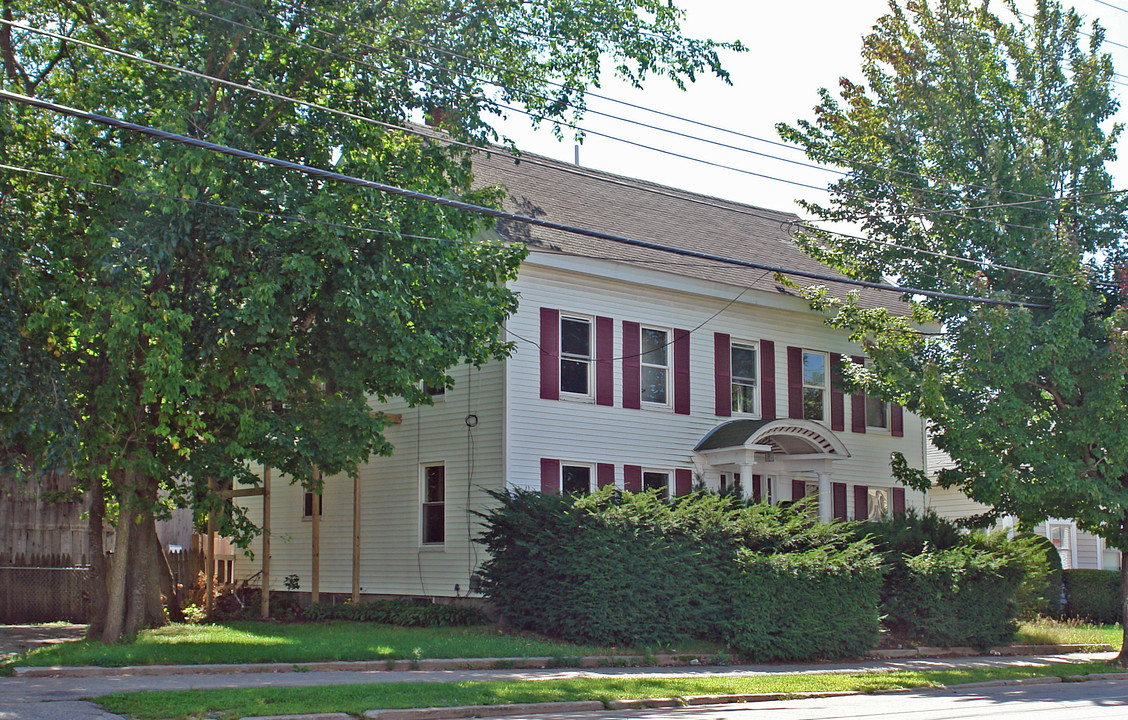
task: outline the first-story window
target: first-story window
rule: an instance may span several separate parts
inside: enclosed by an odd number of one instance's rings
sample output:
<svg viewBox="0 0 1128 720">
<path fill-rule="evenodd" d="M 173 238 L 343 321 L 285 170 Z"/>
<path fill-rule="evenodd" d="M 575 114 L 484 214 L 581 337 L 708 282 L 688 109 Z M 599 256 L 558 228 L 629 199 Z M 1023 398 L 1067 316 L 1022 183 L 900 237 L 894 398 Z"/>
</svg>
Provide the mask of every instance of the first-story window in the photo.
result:
<svg viewBox="0 0 1128 720">
<path fill-rule="evenodd" d="M 803 418 L 808 420 L 823 421 L 825 417 L 825 409 L 828 377 L 827 366 L 827 355 L 823 353 L 804 350 L 802 354 L 802 381 L 803 403 Z"/>
<path fill-rule="evenodd" d="M 817 481 L 804 481 L 804 497 L 807 501 L 806 509 L 809 516 L 814 517 L 818 517 L 819 511 L 819 490 Z M 795 498 L 796 501 L 801 498 Z"/>
<path fill-rule="evenodd" d="M 655 471 L 647 470 L 642 473 L 643 490 L 648 491 L 655 490 L 659 491 L 659 496 L 664 499 L 669 497 L 670 473 L 665 471 Z"/>
<path fill-rule="evenodd" d="M 880 521 L 888 518 L 891 514 L 891 489 L 887 488 L 869 487 L 867 493 L 867 500 L 868 504 L 867 513 L 867 520 L 872 521 Z"/>
<path fill-rule="evenodd" d="M 440 399 L 445 397 L 446 390 L 445 385 L 431 385 L 424 380 L 422 387 L 423 391 L 433 399 Z"/>
<path fill-rule="evenodd" d="M 422 544 L 443 544 L 445 540 L 445 466 L 441 464 L 423 466 L 422 472 Z"/>
<path fill-rule="evenodd" d="M 1062 564 L 1063 569 L 1072 569 L 1072 527 L 1064 524 L 1057 524 L 1047 526 L 1047 537 L 1058 551 Z"/>
<path fill-rule="evenodd" d="M 665 330 L 643 327 L 641 331 L 641 398 L 643 402 L 666 405 L 668 401 L 669 369 L 669 333 Z"/>
<path fill-rule="evenodd" d="M 313 518 L 313 513 L 315 493 L 311 491 L 305 491 L 303 501 L 303 519 Z M 321 494 L 317 494 L 318 515 L 323 517 L 323 500 L 324 496 Z"/>
<path fill-rule="evenodd" d="M 756 399 L 758 395 L 756 391 L 757 377 L 757 349 L 755 345 L 737 343 L 733 342 L 731 346 L 731 375 L 732 409 L 734 413 L 754 414 L 757 412 Z"/>
<path fill-rule="evenodd" d="M 561 316 L 560 327 L 560 392 L 568 395 L 590 397 L 591 391 L 592 353 L 591 320 L 584 318 Z"/>
<path fill-rule="evenodd" d="M 561 463 L 561 486 L 563 494 L 567 495 L 590 494 L 592 487 L 592 468 L 588 465 L 565 464 Z"/>
</svg>

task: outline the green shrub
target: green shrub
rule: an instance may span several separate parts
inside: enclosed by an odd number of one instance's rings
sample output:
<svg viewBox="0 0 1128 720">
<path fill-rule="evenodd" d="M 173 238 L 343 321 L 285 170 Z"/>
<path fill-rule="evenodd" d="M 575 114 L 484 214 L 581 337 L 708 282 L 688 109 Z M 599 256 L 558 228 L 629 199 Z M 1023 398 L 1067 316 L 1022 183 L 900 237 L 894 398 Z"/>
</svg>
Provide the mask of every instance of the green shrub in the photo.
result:
<svg viewBox="0 0 1128 720">
<path fill-rule="evenodd" d="M 892 588 L 887 587 L 882 606 L 886 616 L 886 626 L 897 635 L 922 644 L 940 646 L 970 646 L 982 648 L 1011 641 L 1016 629 L 1014 595 L 1023 578 L 1022 568 L 1012 557 L 969 546 L 939 550 L 925 549 L 920 555 L 906 558 L 903 582 Z"/>
<path fill-rule="evenodd" d="M 1065 599 L 1064 613 L 1067 617 L 1083 619 L 1098 623 L 1116 623 L 1121 621 L 1119 576 L 1118 570 L 1073 569 L 1062 571 Z"/>
<path fill-rule="evenodd" d="M 1016 616 L 1021 619 L 1032 619 L 1040 616 L 1059 617 L 1062 611 L 1062 569 L 1060 556 L 1050 541 L 1044 537 L 1030 534 L 1020 535 L 1008 541 L 1003 533 L 994 533 L 988 540 L 989 545 L 998 551 L 1012 554 L 1023 569 L 1023 579 L 1015 594 Z"/>
<path fill-rule="evenodd" d="M 757 604 L 761 593 L 779 606 L 774 616 L 786 623 L 786 597 L 800 589 L 814 597 L 817 582 L 831 597 L 846 591 L 828 580 L 837 572 L 840 579 L 858 568 L 843 563 L 871 555 L 869 543 L 854 538 L 849 524 L 821 525 L 802 510 L 744 504 L 736 498 L 700 493 L 666 502 L 652 493 L 630 494 L 609 488 L 579 499 L 522 491 L 496 494 L 500 505 L 487 515 L 483 541 L 490 553 L 479 574 L 479 586 L 510 625 L 574 641 L 640 645 L 666 645 L 688 637 L 730 640 L 746 654 L 762 658 L 839 657 L 857 643 L 841 641 L 838 630 L 853 621 L 869 625 L 870 643 L 876 630 L 876 594 L 859 618 L 844 619 L 828 609 L 824 598 L 810 604 L 821 611 L 803 619 L 807 643 L 789 653 L 780 632 L 767 633 L 754 626 L 767 611 Z M 821 573 L 805 584 L 795 579 L 804 562 Z M 759 555 L 773 557 L 766 569 L 754 559 Z M 756 650 L 761 638 L 770 644 L 765 651 Z M 871 556 L 866 567 L 873 575 L 876 563 Z M 867 605 L 864 595 L 855 604 Z"/>
<path fill-rule="evenodd" d="M 407 627 L 452 627 L 476 625 L 487 621 L 481 610 L 472 607 L 405 601 L 386 600 L 369 603 L 350 603 L 338 604 L 318 603 L 307 606 L 303 611 L 303 618 L 316 621 L 337 619 L 363 621 Z"/>
</svg>

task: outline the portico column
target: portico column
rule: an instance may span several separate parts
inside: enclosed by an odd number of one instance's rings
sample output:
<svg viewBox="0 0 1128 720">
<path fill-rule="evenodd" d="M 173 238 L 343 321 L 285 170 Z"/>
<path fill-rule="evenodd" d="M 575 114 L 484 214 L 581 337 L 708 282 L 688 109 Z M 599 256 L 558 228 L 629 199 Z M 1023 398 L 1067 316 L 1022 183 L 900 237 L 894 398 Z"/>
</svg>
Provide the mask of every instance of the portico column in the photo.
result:
<svg viewBox="0 0 1128 720">
<path fill-rule="evenodd" d="M 746 500 L 753 499 L 753 464 L 744 464 L 740 466 L 740 473 L 742 493 L 742 497 Z"/>
<path fill-rule="evenodd" d="M 821 522 L 828 523 L 833 519 L 833 501 L 831 489 L 830 473 L 821 471 L 816 473 L 818 481 L 818 505 L 819 519 Z"/>
</svg>

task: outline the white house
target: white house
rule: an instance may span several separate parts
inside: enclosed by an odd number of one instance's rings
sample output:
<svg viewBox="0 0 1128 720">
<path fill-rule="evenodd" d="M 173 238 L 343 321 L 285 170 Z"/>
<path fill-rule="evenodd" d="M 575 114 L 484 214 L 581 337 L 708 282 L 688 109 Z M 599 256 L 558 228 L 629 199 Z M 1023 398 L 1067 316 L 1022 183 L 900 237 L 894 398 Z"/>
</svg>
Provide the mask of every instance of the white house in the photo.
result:
<svg viewBox="0 0 1128 720">
<path fill-rule="evenodd" d="M 373 459 L 361 469 L 355 524 L 353 479 L 333 476 L 324 483 L 318 569 L 320 593 L 350 593 L 354 566 L 354 530 L 359 536 L 355 566 L 362 595 L 465 597 L 484 551 L 473 542 L 491 490 L 516 487 L 555 492 L 581 492 L 610 484 L 629 490 L 657 488 L 673 496 L 687 493 L 698 479 L 713 489 L 738 485 L 746 495 L 776 503 L 816 494 L 822 518 L 860 518 L 926 504 L 922 494 L 901 488 L 890 475 L 889 453 L 899 450 L 915 467 L 925 467 L 922 420 L 898 407 L 841 392 L 834 380 L 840 362 L 861 362 L 860 349 L 767 272 L 506 221 L 495 230 L 507 239 L 528 244 L 530 253 L 513 285 L 521 305 L 504 330 L 517 347 L 509 359 L 477 369 L 453 368 L 454 388 L 436 394 L 431 408 L 392 402 L 379 408 L 402 418 L 386 431 L 395 455 Z M 832 274 L 793 246 L 788 233 L 794 216 L 525 155 L 518 165 L 504 154 L 482 155 L 474 161 L 478 181 L 507 187 L 506 210 L 650 242 L 778 266 Z M 284 590 L 284 577 L 295 575 L 302 591 L 310 589 L 313 497 L 276 480 L 272 494 L 272 590 Z M 865 290 L 863 303 L 898 305 L 897 295 Z M 262 549 L 255 543 L 255 560 L 239 561 L 239 577 L 258 572 Z M 258 499 L 245 502 L 252 520 L 261 517 Z M 830 292 L 843 296 L 851 287 L 831 283 Z"/>
</svg>

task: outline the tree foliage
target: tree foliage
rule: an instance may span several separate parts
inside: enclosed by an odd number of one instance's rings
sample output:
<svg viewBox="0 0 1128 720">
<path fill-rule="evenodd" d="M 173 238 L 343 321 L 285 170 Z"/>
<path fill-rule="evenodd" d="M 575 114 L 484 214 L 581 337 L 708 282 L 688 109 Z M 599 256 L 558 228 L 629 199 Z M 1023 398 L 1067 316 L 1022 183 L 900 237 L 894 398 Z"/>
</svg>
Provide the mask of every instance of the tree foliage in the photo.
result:
<svg viewBox="0 0 1128 720">
<path fill-rule="evenodd" d="M 480 365 L 510 350 L 499 329 L 517 304 L 506 284 L 515 274 L 524 249 L 482 239 L 486 223 L 477 216 L 62 117 L 14 103 L 0 103 L 0 163 L 55 174 L 51 177 L 4 170 L 0 178 L 0 459 L 15 473 L 62 467 L 119 512 L 118 533 L 104 637 L 111 641 L 161 619 L 152 517 L 171 505 L 224 514 L 224 533 L 245 544 L 255 530 L 216 492 L 238 481 L 257 483 L 248 465 L 266 464 L 313 488 L 322 473 L 353 472 L 369 455 L 392 452 L 368 401 L 394 396 L 427 403 L 419 383 L 450 384 L 446 370 L 459 362 Z M 723 76 L 713 43 L 680 36 L 681 11 L 661 0 L 595 0 L 563 6 L 553 2 L 410 0 L 353 3 L 264 1 L 187 2 L 2 0 L 2 18 L 119 50 L 118 55 L 8 25 L 0 26 L 0 64 L 5 89 L 274 157 L 478 204 L 498 204 L 501 188 L 474 188 L 467 144 L 493 139 L 487 116 L 516 101 L 541 120 L 581 116 L 584 88 L 598 81 L 605 62 L 636 85 L 655 72 L 681 81 L 703 71 Z M 138 61 L 133 55 L 368 118 L 352 118 Z M 446 134 L 441 140 L 396 128 L 426 112 Z"/>
<path fill-rule="evenodd" d="M 1110 122 L 1118 104 L 1112 93 L 1113 65 L 1101 48 L 1104 31 L 1054 2 L 1039 0 L 1034 16 L 1025 16 L 1014 2 L 894 1 L 862 45 L 864 84 L 842 79 L 838 97 L 823 89 L 813 120 L 779 128 L 784 138 L 803 144 L 811 158 L 844 168 L 845 175 L 831 186 L 830 202 L 806 206 L 820 218 L 858 223 L 866 240 L 808 232 L 801 242 L 810 253 L 849 274 L 870 279 L 893 277 L 909 287 L 1026 303 L 1023 307 L 916 297 L 913 318 L 937 331 L 924 333 L 907 318 L 814 294 L 814 301 L 869 347 L 873 368 L 850 376 L 868 391 L 902 403 L 930 420 L 935 444 L 951 456 L 957 467 L 939 473 L 941 486 L 960 486 L 973 498 L 1030 524 L 1051 516 L 1076 518 L 1080 527 L 1103 536 L 1114 548 L 1128 548 L 1128 436 L 1122 429 L 1128 410 L 1128 319 L 1125 315 L 1125 194 L 1115 191 L 1108 169 L 1122 128 Z M 894 466 L 906 480 L 923 486 L 929 481 L 897 458 Z"/>
</svg>

